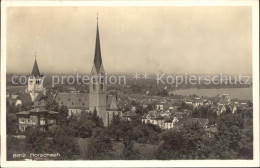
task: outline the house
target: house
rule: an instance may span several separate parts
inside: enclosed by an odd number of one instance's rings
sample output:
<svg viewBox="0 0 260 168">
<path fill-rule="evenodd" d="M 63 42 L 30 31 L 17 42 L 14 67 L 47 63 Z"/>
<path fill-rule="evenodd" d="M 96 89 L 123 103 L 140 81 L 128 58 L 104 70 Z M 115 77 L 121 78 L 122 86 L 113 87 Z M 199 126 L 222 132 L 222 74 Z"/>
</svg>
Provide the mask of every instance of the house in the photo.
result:
<svg viewBox="0 0 260 168">
<path fill-rule="evenodd" d="M 209 138 L 214 138 L 215 134 L 216 136 L 217 131 L 218 131 L 216 126 L 210 126 L 212 127 L 205 128 L 206 133 Z"/>
<path fill-rule="evenodd" d="M 230 104 L 231 101 L 230 96 L 229 94 L 223 94 L 219 96 L 218 106 L 219 105 L 226 105 Z"/>
<path fill-rule="evenodd" d="M 170 110 L 166 110 L 168 111 L 161 111 L 159 112 L 160 116 L 166 117 L 170 117 L 172 114 Z"/>
<path fill-rule="evenodd" d="M 164 105 L 162 104 L 156 104 L 155 107 L 157 110 L 164 110 Z"/>
<path fill-rule="evenodd" d="M 193 105 L 193 100 L 189 98 L 184 101 L 186 104 Z"/>
<path fill-rule="evenodd" d="M 33 109 L 32 110 L 19 112 L 16 114 L 18 118 L 18 127 L 21 132 L 24 132 L 28 126 L 40 126 L 41 130 L 45 131 L 49 130 L 52 126 L 56 125 L 56 120 L 58 113 L 58 112 L 51 111 L 47 110 L 42 107 L 37 107 Z"/>
<path fill-rule="evenodd" d="M 142 122 L 146 124 L 151 124 L 159 126 L 161 128 L 162 128 L 165 126 L 163 125 L 164 121 L 164 117 L 160 116 L 157 112 L 158 111 L 149 111 L 147 115 L 146 113 L 142 118 Z"/>
<path fill-rule="evenodd" d="M 226 105 L 222 105 L 218 106 L 217 115 L 223 114 L 221 113 L 228 111 L 226 110 L 230 110 L 232 113 L 233 115 L 237 110 L 237 106 L 234 104 L 230 104 Z"/>
<path fill-rule="evenodd" d="M 178 117 L 173 117 L 175 118 L 169 118 L 165 119 L 163 128 L 165 129 L 169 129 L 173 128 L 175 123 L 179 121 L 177 118 Z"/>
<path fill-rule="evenodd" d="M 129 121 L 137 120 L 138 118 L 138 114 L 137 116 L 136 112 L 132 111 L 128 111 L 124 113 L 123 112 L 123 117 L 122 118 Z"/>
<path fill-rule="evenodd" d="M 201 106 L 205 103 L 204 102 L 203 100 L 199 98 L 195 98 L 195 99 L 192 103 L 192 104 L 194 108 L 200 106 Z"/>
</svg>

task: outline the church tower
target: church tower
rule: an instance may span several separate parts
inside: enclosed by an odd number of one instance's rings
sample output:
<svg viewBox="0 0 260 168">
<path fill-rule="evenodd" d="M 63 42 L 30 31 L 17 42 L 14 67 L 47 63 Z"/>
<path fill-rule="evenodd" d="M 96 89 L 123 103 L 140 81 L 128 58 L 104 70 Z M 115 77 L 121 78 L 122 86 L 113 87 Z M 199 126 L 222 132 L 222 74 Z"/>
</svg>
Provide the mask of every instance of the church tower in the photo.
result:
<svg viewBox="0 0 260 168">
<path fill-rule="evenodd" d="M 105 72 L 102 61 L 100 44 L 99 31 L 98 24 L 97 22 L 96 41 L 95 48 L 94 61 L 93 66 L 91 71 L 90 90 L 89 106 L 91 113 L 96 112 L 98 116 L 102 118 L 105 127 L 106 126 L 108 125 L 108 116 L 106 112 L 106 100 L 107 88 L 105 80 Z"/>
<path fill-rule="evenodd" d="M 43 84 L 44 76 L 40 74 L 40 73 L 37 62 L 36 57 L 35 60 L 33 68 L 31 73 L 28 78 L 28 82 L 27 93 L 29 93 L 31 97 L 33 102 L 34 102 L 36 98 L 39 94 L 40 93 L 44 93 L 45 91 L 44 86 L 43 88 Z"/>
</svg>

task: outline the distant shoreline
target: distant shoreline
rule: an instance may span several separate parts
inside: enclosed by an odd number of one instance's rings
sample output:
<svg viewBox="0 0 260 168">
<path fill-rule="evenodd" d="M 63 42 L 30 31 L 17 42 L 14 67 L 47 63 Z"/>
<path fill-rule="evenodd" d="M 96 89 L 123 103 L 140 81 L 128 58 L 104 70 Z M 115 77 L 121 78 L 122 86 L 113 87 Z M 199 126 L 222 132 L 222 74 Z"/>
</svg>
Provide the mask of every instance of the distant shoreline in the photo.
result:
<svg viewBox="0 0 260 168">
<path fill-rule="evenodd" d="M 200 96 L 214 97 L 215 96 L 226 93 L 226 94 L 230 94 L 230 95 L 232 99 L 247 100 L 253 100 L 253 91 L 252 87 L 245 87 L 243 88 L 183 88 L 174 90 L 169 92 L 169 94 L 175 94 L 185 96 L 192 95 L 194 94 Z"/>
</svg>

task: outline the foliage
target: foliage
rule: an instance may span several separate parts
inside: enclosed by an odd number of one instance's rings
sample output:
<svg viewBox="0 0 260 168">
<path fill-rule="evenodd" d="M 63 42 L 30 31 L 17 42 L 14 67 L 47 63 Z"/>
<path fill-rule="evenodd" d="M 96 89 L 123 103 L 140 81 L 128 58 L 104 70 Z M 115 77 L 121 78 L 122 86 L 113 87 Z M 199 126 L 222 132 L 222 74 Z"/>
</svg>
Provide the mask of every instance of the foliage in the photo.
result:
<svg viewBox="0 0 260 168">
<path fill-rule="evenodd" d="M 30 127 L 30 126 L 26 128 L 26 133 L 25 131 L 26 139 L 26 148 L 30 151 L 34 152 L 35 153 L 44 153 L 51 152 L 52 148 L 51 147 L 51 141 L 47 138 L 46 134 L 48 133 L 42 131 L 40 128 L 41 127 Z"/>
<path fill-rule="evenodd" d="M 167 97 L 169 96 L 169 93 L 167 89 L 161 89 L 163 90 L 159 90 L 157 94 L 158 96 Z"/>
<path fill-rule="evenodd" d="M 19 112 L 20 109 L 18 105 L 17 107 L 15 104 L 15 102 L 10 102 L 7 98 L 6 103 L 6 107 L 7 111 L 6 109 L 7 113 L 15 113 Z"/>
<path fill-rule="evenodd" d="M 54 151 L 57 152 L 61 155 L 59 159 L 65 160 L 72 159 L 73 159 L 73 155 L 78 154 L 79 152 L 79 148 L 77 143 L 76 142 L 74 137 L 72 136 L 71 135 L 72 129 L 69 127 L 63 127 L 59 126 L 55 128 L 57 129 L 52 130 L 52 138 L 53 136 L 52 143 L 52 148 L 56 150 Z"/>
<path fill-rule="evenodd" d="M 245 130 L 245 124 L 244 119 L 241 114 L 236 114 L 222 113 L 217 122 L 218 130 L 217 134 L 215 135 L 214 139 L 209 140 L 206 142 L 204 142 L 204 153 L 207 158 L 214 159 L 252 159 L 253 155 L 253 131 L 252 127 L 250 128 L 246 128 Z M 205 146 L 208 142 L 208 146 L 206 148 Z M 211 152 L 208 151 L 210 150 Z"/>
<path fill-rule="evenodd" d="M 85 112 L 83 112 L 77 116 L 71 116 L 68 120 L 68 126 L 72 128 L 73 130 L 73 135 L 76 137 L 87 138 L 91 136 L 94 128 L 99 128 L 103 127 L 103 122 L 101 118 L 100 118 L 95 114 L 89 114 Z"/>
<path fill-rule="evenodd" d="M 161 136 L 163 143 L 159 145 L 158 149 L 155 153 L 155 157 L 158 159 L 162 160 L 167 159 L 165 160 L 172 159 L 191 159 L 200 158 L 201 154 L 199 153 L 201 144 L 203 141 L 204 135 L 205 133 L 203 129 L 197 124 L 192 124 L 194 125 L 185 126 L 180 130 L 174 129 L 165 131 Z"/>
<path fill-rule="evenodd" d="M 106 160 L 114 158 L 113 157 L 112 151 L 113 153 L 113 146 L 109 136 L 108 135 L 105 129 L 96 128 L 93 134 L 93 135 L 89 141 L 88 146 L 87 144 L 87 149 L 85 153 L 85 158 L 83 159 L 96 160 Z"/>
<path fill-rule="evenodd" d="M 205 118 L 209 119 L 209 124 L 215 124 L 217 119 L 217 113 L 212 111 L 210 107 L 208 106 L 200 106 L 195 108 L 194 108 L 192 112 L 192 118 Z"/>
<path fill-rule="evenodd" d="M 61 126 L 67 126 L 68 124 L 68 119 L 67 121 L 68 114 L 68 110 L 67 106 L 62 105 L 59 109 L 58 113 L 59 111 L 59 114 L 57 120 L 57 124 Z"/>
<path fill-rule="evenodd" d="M 188 110 L 192 110 L 193 109 L 192 105 L 186 104 L 183 100 L 181 104 L 178 108 L 178 111 Z"/>
<path fill-rule="evenodd" d="M 26 147 L 30 152 L 37 153 L 50 153 L 54 152 L 60 154 L 60 157 L 55 159 L 63 159 L 61 160 L 73 159 L 73 155 L 77 154 L 79 149 L 78 148 L 77 144 L 73 136 L 70 135 L 71 131 L 69 127 L 64 127 L 58 126 L 49 132 L 47 132 L 43 131 L 40 127 L 27 127 L 26 132 L 26 142 L 25 140 Z"/>
<path fill-rule="evenodd" d="M 123 153 L 123 158 L 126 160 L 135 160 L 139 158 L 140 158 L 139 153 L 140 152 L 136 152 L 138 151 L 134 150 L 133 145 L 134 147 L 134 141 L 129 138 L 125 138 L 123 142 L 124 146 Z"/>
<path fill-rule="evenodd" d="M 15 134 L 18 130 L 17 125 L 18 119 L 17 121 L 17 116 L 13 113 L 7 113 L 6 116 L 7 120 L 6 127 L 8 136 L 10 134 Z"/>
</svg>

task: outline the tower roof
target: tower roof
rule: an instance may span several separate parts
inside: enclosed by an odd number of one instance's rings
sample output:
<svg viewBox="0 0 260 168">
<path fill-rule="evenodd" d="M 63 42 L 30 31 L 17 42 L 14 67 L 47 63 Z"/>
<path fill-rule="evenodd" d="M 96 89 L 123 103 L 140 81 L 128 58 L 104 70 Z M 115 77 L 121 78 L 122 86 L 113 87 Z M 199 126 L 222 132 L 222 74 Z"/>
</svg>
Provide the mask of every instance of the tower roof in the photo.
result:
<svg viewBox="0 0 260 168">
<path fill-rule="evenodd" d="M 100 45 L 99 32 L 98 24 L 97 22 L 97 26 L 96 39 L 95 51 L 94 60 L 94 64 L 97 72 L 99 72 L 102 62 L 101 51 Z"/>
<path fill-rule="evenodd" d="M 40 76 L 40 72 L 38 66 L 36 58 L 34 64 L 31 75 L 38 76 Z"/>
</svg>

